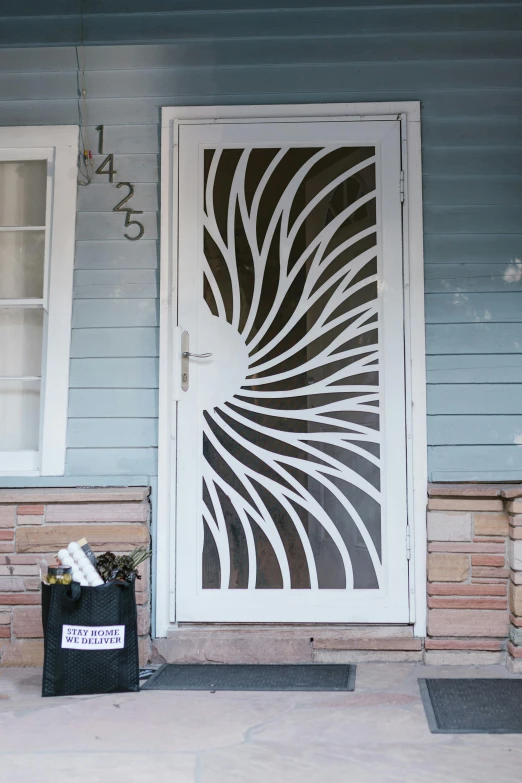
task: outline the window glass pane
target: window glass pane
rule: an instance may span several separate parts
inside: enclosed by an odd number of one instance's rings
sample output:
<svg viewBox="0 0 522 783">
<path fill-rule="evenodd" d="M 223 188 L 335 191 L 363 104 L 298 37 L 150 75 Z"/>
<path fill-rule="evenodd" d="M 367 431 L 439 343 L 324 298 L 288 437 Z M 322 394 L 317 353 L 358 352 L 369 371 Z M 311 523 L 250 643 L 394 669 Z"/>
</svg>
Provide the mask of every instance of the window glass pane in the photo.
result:
<svg viewBox="0 0 522 783">
<path fill-rule="evenodd" d="M 0 162 L 0 226 L 41 226 L 45 225 L 47 161 L 6 161 Z"/>
<path fill-rule="evenodd" d="M 43 308 L 33 308 L 9 307 L 0 309 L 0 377 L 4 376 L 41 376 L 43 313 Z"/>
<path fill-rule="evenodd" d="M 43 298 L 43 283 L 45 236 L 44 231 L 23 231 L 9 232 L 0 232 L 0 299 Z"/>
<path fill-rule="evenodd" d="M 40 392 L 40 382 L 6 381 L 0 381 L 0 420 L 2 424 L 0 428 L 0 451 L 38 450 L 39 446 Z"/>
</svg>

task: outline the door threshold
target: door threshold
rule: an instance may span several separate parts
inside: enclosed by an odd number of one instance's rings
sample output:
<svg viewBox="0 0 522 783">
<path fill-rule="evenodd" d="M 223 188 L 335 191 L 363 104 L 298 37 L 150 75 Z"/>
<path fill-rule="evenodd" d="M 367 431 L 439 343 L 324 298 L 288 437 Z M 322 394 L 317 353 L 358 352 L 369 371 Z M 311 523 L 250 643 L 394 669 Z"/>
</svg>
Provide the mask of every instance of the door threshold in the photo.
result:
<svg viewBox="0 0 522 783">
<path fill-rule="evenodd" d="M 185 623 L 172 628 L 168 636 L 154 641 L 155 660 L 171 663 L 276 663 L 353 662 L 371 660 L 396 661 L 416 661 L 422 658 L 422 641 L 413 635 L 413 625 L 374 625 L 290 624 L 268 625 L 192 624 Z"/>
</svg>

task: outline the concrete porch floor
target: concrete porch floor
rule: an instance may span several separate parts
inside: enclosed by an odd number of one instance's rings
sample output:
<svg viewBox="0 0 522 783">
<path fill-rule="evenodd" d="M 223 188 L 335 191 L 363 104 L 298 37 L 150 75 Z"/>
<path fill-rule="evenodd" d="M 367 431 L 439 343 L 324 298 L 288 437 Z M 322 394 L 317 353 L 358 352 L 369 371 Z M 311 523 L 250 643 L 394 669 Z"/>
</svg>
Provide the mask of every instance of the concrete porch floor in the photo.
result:
<svg viewBox="0 0 522 783">
<path fill-rule="evenodd" d="M 519 779 L 522 768 L 522 735 L 430 735 L 417 686 L 417 676 L 461 676 L 508 677 L 505 667 L 427 667 L 417 664 L 358 664 L 355 693 L 228 693 L 144 691 L 138 694 L 40 698 L 40 669 L 0 669 L 0 781 L 17 783 L 69 781 L 135 783 L 386 783 L 491 783 Z"/>
</svg>

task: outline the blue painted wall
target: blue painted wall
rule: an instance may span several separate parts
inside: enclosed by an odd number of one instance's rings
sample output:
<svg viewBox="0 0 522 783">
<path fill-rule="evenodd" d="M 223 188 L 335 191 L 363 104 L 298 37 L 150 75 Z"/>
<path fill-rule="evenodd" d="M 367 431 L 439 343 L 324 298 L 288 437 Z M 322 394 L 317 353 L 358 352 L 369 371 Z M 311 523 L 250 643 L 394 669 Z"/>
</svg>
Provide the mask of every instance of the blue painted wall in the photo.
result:
<svg viewBox="0 0 522 783">
<path fill-rule="evenodd" d="M 41 18 L 41 2 L 0 0 L 0 123 L 4 125 L 78 123 L 76 45 L 82 33 L 90 143 L 96 147 L 95 125 L 105 124 L 105 149 L 116 154 L 117 179 L 137 182 L 134 208 L 144 210 L 145 238 L 133 244 L 122 237 L 122 217 L 110 211 L 123 194 L 102 175 L 79 192 L 67 483 L 144 483 L 156 474 L 158 317 L 157 276 L 159 113 L 167 105 L 413 100 L 422 102 L 430 478 L 434 480 L 522 480 L 522 471 L 522 33 L 522 4 L 494 2 L 440 3 L 415 0 L 317 3 L 310 0 L 149 0 L 145 14 L 143 0 L 83 0 L 84 17 L 80 32 L 79 1 L 49 0 Z"/>
</svg>

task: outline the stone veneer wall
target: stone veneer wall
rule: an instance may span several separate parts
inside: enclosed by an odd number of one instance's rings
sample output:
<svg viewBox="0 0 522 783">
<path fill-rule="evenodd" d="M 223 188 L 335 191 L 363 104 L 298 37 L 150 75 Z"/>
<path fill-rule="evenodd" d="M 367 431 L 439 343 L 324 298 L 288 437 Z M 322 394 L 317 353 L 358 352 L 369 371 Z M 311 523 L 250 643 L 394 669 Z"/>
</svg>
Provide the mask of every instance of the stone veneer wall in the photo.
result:
<svg viewBox="0 0 522 783">
<path fill-rule="evenodd" d="M 429 486 L 428 517 L 428 633 L 425 643 L 425 661 L 432 664 L 461 663 L 493 664 L 506 660 L 510 669 L 522 671 L 522 485 L 434 484 Z"/>
<path fill-rule="evenodd" d="M 0 666 L 40 666 L 43 660 L 40 583 L 37 561 L 43 557 L 51 564 L 58 550 L 74 540 L 86 537 L 96 554 L 109 550 L 124 554 L 139 545 L 148 545 L 150 540 L 149 522 L 150 518 L 149 488 L 83 488 L 47 489 L 0 489 Z M 141 566 L 142 579 L 137 581 L 138 627 L 140 638 L 140 660 L 144 663 L 150 659 L 150 562 Z"/>
</svg>

